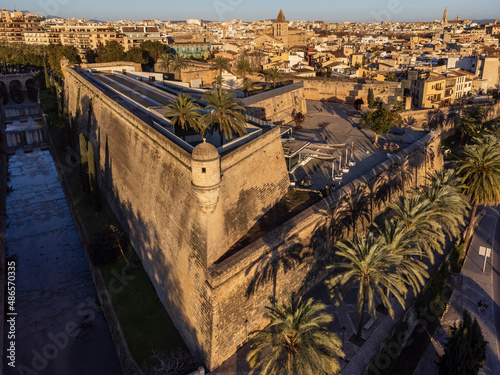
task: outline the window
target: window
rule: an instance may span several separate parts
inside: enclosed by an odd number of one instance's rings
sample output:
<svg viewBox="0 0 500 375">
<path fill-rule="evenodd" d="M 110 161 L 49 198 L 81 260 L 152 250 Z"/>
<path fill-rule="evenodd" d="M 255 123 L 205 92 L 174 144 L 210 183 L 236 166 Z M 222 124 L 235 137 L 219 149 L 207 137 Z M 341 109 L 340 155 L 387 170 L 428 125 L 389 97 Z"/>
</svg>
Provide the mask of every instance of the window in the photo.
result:
<svg viewBox="0 0 500 375">
<path fill-rule="evenodd" d="M 204 166 L 202 169 L 202 173 L 206 173 L 206 169 Z"/>
</svg>

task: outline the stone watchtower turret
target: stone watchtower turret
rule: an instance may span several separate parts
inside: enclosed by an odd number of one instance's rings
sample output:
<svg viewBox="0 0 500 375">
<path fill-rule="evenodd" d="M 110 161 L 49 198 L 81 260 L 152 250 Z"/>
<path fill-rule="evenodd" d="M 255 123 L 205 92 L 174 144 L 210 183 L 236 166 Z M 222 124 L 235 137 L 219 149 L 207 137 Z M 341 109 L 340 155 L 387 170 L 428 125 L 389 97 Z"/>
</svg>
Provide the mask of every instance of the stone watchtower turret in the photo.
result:
<svg viewBox="0 0 500 375">
<path fill-rule="evenodd" d="M 66 74 L 66 69 L 70 64 L 70 60 L 65 57 L 64 57 L 60 60 L 60 64 L 62 72 L 65 78 Z"/>
<path fill-rule="evenodd" d="M 220 160 L 220 156 L 216 148 L 212 144 L 208 143 L 205 140 L 193 149 L 191 170 L 192 178 L 192 184 L 198 204 L 203 212 L 213 212 L 215 209 L 219 200 L 219 189 L 221 181 Z"/>
</svg>

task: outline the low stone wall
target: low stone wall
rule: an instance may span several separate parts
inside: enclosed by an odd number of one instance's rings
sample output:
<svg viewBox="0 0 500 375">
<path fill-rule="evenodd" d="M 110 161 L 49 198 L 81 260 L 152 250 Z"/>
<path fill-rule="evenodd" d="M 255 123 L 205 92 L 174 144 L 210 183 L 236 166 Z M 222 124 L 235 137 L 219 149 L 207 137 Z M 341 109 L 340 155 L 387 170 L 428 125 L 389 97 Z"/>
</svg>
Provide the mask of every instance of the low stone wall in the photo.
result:
<svg viewBox="0 0 500 375">
<path fill-rule="evenodd" d="M 303 78 L 304 90 L 306 100 L 324 101 L 345 103 L 350 104 L 354 104 L 355 99 L 363 99 L 365 105 L 368 105 L 368 93 L 369 89 L 373 89 L 375 100 L 387 103 L 388 97 L 395 96 L 397 88 L 401 87 L 401 82 L 386 82 L 358 83 L 355 81 L 337 80 L 325 78 L 324 79 L 318 78 L 311 79 Z M 294 79 L 294 83 L 300 80 Z"/>
<path fill-rule="evenodd" d="M 290 85 L 284 86 L 242 99 L 241 101 L 247 109 L 247 114 L 251 116 L 262 120 L 266 120 L 278 125 L 287 124 L 293 120 L 297 112 L 307 113 L 306 97 L 304 93 L 304 84 L 300 81 Z"/>
<path fill-rule="evenodd" d="M 94 69 L 111 68 L 115 68 L 115 69 L 119 67 L 133 67 L 135 71 L 140 72 L 142 71 L 142 67 L 140 63 L 128 62 L 119 61 L 117 62 L 99 63 L 95 63 L 81 64 L 80 66 L 84 69 L 89 69 L 96 68 Z"/>
<path fill-rule="evenodd" d="M 211 288 L 214 302 L 214 321 L 225 322 L 219 326 L 214 327 L 214 352 L 213 363 L 221 364 L 225 359 L 224 354 L 234 352 L 248 340 L 251 331 L 263 329 L 269 322 L 264 316 L 264 306 L 268 304 L 267 296 L 275 296 L 279 299 L 283 299 L 286 291 L 304 293 L 320 282 L 330 272 L 322 267 L 325 251 L 329 251 L 334 240 L 329 233 L 329 228 L 336 219 L 334 208 L 336 203 L 343 197 L 361 188 L 366 188 L 380 175 L 406 162 L 410 165 L 414 186 L 422 184 L 426 175 L 433 170 L 442 168 L 443 163 L 439 133 L 431 133 L 372 170 L 270 232 L 219 264 L 212 265 L 209 270 L 210 274 L 208 281 Z M 359 235 L 365 230 L 359 224 Z M 394 193 L 392 199 L 398 198 L 398 194 Z M 303 258 L 299 261 L 293 262 L 299 256 Z M 377 209 L 375 215 L 383 210 Z M 252 283 L 255 287 L 252 293 Z M 288 261 L 288 270 L 285 265 Z"/>
<path fill-rule="evenodd" d="M 446 132 L 451 131 L 454 127 L 453 119 L 459 114 L 462 108 L 453 106 L 452 107 L 433 109 L 426 109 L 413 111 L 409 111 L 400 113 L 403 120 L 403 125 L 419 128 L 425 128 L 432 127 L 432 125 L 437 123 L 442 124 L 441 129 Z M 485 121 L 486 122 L 494 119 L 500 117 L 500 102 L 485 104 L 479 104 L 483 107 L 487 109 L 487 113 Z"/>
<path fill-rule="evenodd" d="M 97 296 L 98 300 L 112 337 L 115 348 L 122 370 L 125 375 L 139 375 L 143 373 L 141 369 L 134 359 L 130 352 L 118 319 L 114 310 L 110 295 L 103 276 L 99 268 L 93 264 L 88 252 L 89 239 L 82 221 L 74 204 L 74 199 L 66 179 L 62 172 L 61 164 L 50 137 L 49 138 L 50 151 L 55 164 L 59 179 L 65 193 L 65 196 L 80 242 L 85 257 L 97 292 Z"/>
</svg>

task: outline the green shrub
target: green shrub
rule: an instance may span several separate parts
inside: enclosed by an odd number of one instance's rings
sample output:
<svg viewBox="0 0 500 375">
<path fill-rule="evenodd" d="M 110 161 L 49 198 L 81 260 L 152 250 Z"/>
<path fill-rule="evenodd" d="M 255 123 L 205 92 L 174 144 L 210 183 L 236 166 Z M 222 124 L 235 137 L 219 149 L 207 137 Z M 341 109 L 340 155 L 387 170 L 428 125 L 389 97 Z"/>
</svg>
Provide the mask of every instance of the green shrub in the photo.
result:
<svg viewBox="0 0 500 375">
<path fill-rule="evenodd" d="M 464 309 L 463 316 L 463 320 L 458 327 L 456 325 L 450 329 L 445 347 L 445 354 L 440 358 L 439 365 L 439 374 L 442 375 L 478 374 L 480 368 L 484 367 L 486 356 L 486 344 L 481 329 L 476 319 L 472 320 L 468 311 Z"/>
<path fill-rule="evenodd" d="M 329 187 L 326 187 L 320 190 L 320 191 L 323 197 L 326 197 L 330 195 L 331 193 L 331 191 Z"/>
<path fill-rule="evenodd" d="M 451 272 L 456 273 L 460 273 L 462 268 L 463 264 L 462 254 L 464 250 L 464 244 L 462 243 L 457 243 L 454 248 L 450 255 L 449 259 L 450 267 Z"/>
<path fill-rule="evenodd" d="M 446 285 L 449 275 L 449 266 L 447 261 L 441 267 L 438 272 L 436 272 L 424 289 L 417 297 L 414 306 L 416 311 L 420 311 L 422 308 L 426 308 L 435 300 L 440 296 L 444 289 Z"/>
</svg>

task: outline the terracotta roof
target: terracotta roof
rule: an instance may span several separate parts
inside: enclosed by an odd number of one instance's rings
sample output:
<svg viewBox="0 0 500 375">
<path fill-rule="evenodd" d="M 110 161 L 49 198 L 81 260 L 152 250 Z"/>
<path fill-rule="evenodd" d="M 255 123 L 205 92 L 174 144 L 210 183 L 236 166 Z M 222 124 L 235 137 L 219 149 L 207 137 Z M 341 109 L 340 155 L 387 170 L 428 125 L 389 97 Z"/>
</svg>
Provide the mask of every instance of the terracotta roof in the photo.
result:
<svg viewBox="0 0 500 375">
<path fill-rule="evenodd" d="M 281 8 L 278 16 L 276 20 L 274 21 L 277 23 L 283 23 L 287 22 L 283 13 L 282 9 Z"/>
</svg>

